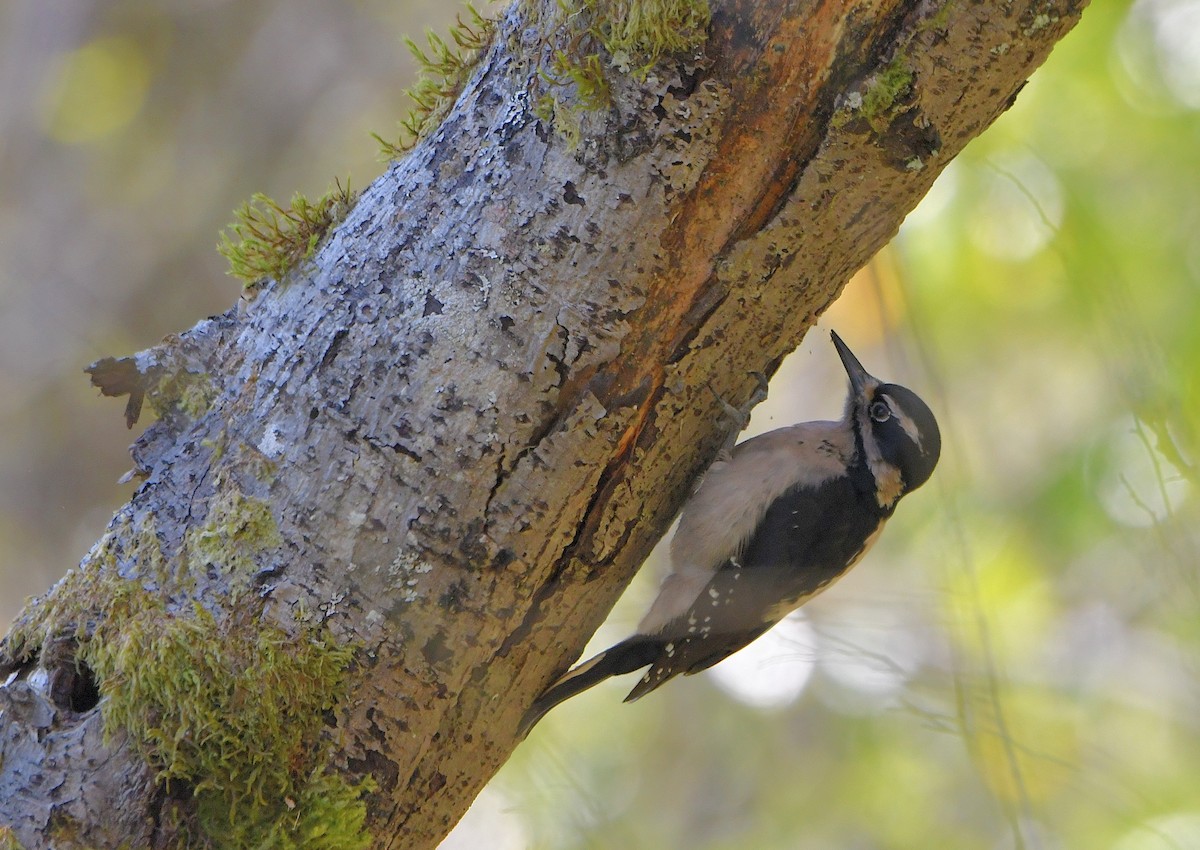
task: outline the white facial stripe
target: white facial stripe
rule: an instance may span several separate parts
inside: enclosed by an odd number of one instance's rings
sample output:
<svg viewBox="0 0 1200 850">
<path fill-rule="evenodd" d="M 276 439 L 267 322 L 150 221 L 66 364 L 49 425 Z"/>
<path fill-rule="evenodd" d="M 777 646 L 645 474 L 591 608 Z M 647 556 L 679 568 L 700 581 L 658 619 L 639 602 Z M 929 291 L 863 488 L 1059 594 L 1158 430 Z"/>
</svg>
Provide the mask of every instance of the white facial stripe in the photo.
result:
<svg viewBox="0 0 1200 850">
<path fill-rule="evenodd" d="M 922 445 L 921 435 L 918 427 L 911 417 L 910 417 L 902 411 L 898 410 L 894 400 L 885 394 L 883 394 L 878 397 L 886 403 L 893 416 L 901 426 L 905 433 L 921 451 Z"/>
<path fill-rule="evenodd" d="M 908 416 L 902 413 L 896 413 L 896 418 L 906 434 L 920 450 L 922 447 L 921 434 L 915 422 Z"/>
</svg>

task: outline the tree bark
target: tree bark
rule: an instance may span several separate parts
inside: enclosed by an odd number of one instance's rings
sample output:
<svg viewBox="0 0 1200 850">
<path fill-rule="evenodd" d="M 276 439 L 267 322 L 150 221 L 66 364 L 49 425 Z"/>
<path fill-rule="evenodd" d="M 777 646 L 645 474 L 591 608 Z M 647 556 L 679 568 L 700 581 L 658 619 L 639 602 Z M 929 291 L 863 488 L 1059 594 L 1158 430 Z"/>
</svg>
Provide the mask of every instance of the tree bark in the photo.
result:
<svg viewBox="0 0 1200 850">
<path fill-rule="evenodd" d="M 572 85 L 547 81 L 556 52 L 581 50 L 555 0 L 527 0 L 504 11 L 492 42 L 441 125 L 375 181 L 310 260 L 242 305 L 132 358 L 98 364 L 94 377 L 107 393 L 129 393 L 132 420 L 144 398 L 160 415 L 132 448 L 141 485 L 76 571 L 25 610 L 0 651 L 0 821 L 24 847 L 170 847 L 185 840 L 240 847 L 276 829 L 282 845 L 434 848 L 517 744 L 516 727 L 527 704 L 579 654 L 731 427 L 715 395 L 740 404 L 795 345 L 852 274 L 887 241 L 949 160 L 1011 104 L 1028 76 L 1076 21 L 1087 0 L 1013 0 L 1003 3 L 920 0 L 715 0 L 708 38 L 694 55 L 664 57 L 645 74 L 622 72 L 602 54 L 610 93 L 600 109 L 585 108 Z M 557 120 L 578 119 L 575 144 L 535 108 L 547 92 L 560 100 Z"/>
</svg>

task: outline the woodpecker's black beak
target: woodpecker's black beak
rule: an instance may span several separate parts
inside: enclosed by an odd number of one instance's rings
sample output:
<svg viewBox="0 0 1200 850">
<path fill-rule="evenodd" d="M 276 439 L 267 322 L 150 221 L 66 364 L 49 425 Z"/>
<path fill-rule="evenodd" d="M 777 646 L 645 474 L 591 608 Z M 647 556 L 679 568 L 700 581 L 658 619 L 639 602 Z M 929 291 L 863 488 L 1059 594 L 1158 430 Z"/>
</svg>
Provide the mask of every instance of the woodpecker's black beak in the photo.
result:
<svg viewBox="0 0 1200 850">
<path fill-rule="evenodd" d="M 852 393 L 856 396 L 862 396 L 867 385 L 871 383 L 879 383 L 863 367 L 856 357 L 836 333 L 831 331 L 832 340 L 837 350 L 851 382 Z"/>
</svg>

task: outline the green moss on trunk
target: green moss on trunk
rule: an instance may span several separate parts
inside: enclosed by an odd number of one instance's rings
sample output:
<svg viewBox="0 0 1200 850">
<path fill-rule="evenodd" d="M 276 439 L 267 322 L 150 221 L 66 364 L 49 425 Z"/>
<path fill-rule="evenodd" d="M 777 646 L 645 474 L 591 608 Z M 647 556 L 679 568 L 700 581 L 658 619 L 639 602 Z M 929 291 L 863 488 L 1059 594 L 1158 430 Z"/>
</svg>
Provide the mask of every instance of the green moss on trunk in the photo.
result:
<svg viewBox="0 0 1200 850">
<path fill-rule="evenodd" d="M 567 49 L 556 51 L 549 68 L 540 73 L 540 80 L 550 88 L 537 99 L 535 112 L 541 120 L 552 123 L 557 133 L 573 147 L 579 140 L 579 111 L 593 111 L 609 107 L 612 73 L 630 74 L 642 80 L 666 57 L 688 54 L 700 48 L 708 37 L 711 13 L 707 0 L 560 0 L 557 13 L 562 19 L 553 26 L 564 30 Z"/>
<path fill-rule="evenodd" d="M 247 287 L 267 279 L 283 282 L 291 270 L 312 256 L 324 235 L 347 215 L 357 196 L 349 189 L 336 180 L 334 187 L 314 202 L 299 192 L 294 194 L 288 207 L 259 192 L 235 211 L 235 219 L 220 235 L 218 250 L 229 262 L 228 274 L 242 280 Z"/>
<path fill-rule="evenodd" d="M 364 783 L 354 784 L 327 768 L 320 740 L 324 716 L 344 694 L 353 649 L 337 645 L 313 627 L 301 626 L 293 633 L 255 619 L 221 620 L 199 606 L 186 616 L 171 615 L 144 594 L 133 615 L 82 645 L 80 658 L 93 669 L 102 693 L 106 732 L 126 734 L 164 784 L 190 789 L 195 803 L 194 817 L 184 822 L 196 838 L 213 848 L 353 848 L 370 846 L 365 830 Z"/>
<path fill-rule="evenodd" d="M 10 828 L 5 826 L 0 826 L 0 850 L 24 850 L 23 846 L 18 840 Z"/>
<path fill-rule="evenodd" d="M 266 505 L 227 488 L 210 509 L 207 522 L 175 560 L 165 558 L 149 520 L 133 534 L 127 524 L 109 532 L 82 563 L 42 598 L 29 606 L 5 640 L 3 650 L 8 657 L 89 668 L 97 684 L 107 737 L 124 736 L 172 793 L 166 817 L 175 821 L 192 846 L 229 850 L 256 848 L 367 848 L 365 796 L 372 783 L 350 781 L 329 765 L 332 745 L 324 740 L 326 716 L 348 695 L 354 647 L 338 644 L 322 627 L 298 622 L 285 627 L 260 619 L 253 605 L 215 613 L 197 603 L 181 611 L 169 608 L 162 593 L 150 593 L 140 581 L 120 574 L 143 574 L 149 582 L 178 579 L 201 550 L 233 569 L 249 565 L 255 553 L 279 544 L 280 536 Z M 49 658 L 64 646 L 73 648 L 74 658 Z"/>
</svg>

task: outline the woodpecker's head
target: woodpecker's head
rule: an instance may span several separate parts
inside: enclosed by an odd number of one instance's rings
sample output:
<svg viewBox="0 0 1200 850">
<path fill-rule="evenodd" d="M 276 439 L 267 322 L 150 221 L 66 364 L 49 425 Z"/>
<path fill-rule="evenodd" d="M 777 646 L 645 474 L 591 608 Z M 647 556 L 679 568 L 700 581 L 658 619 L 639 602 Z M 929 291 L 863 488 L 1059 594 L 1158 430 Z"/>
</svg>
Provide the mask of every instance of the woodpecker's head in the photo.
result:
<svg viewBox="0 0 1200 850">
<path fill-rule="evenodd" d="M 932 411 L 915 393 L 901 386 L 881 382 L 869 374 L 837 334 L 830 333 L 850 380 L 851 388 L 845 415 L 860 435 L 866 462 L 875 480 L 878 501 L 881 507 L 890 509 L 902 495 L 915 489 L 928 480 L 939 458 L 941 445 L 940 432 Z"/>
</svg>

